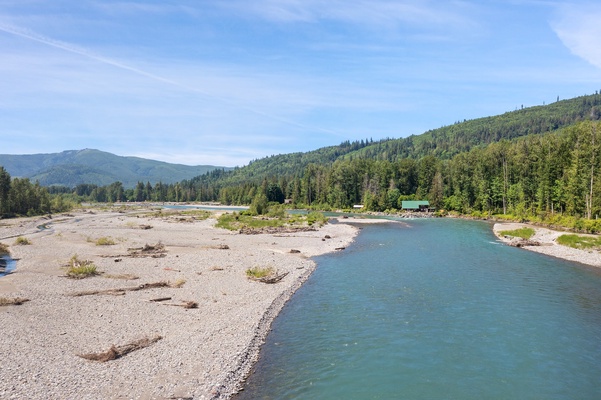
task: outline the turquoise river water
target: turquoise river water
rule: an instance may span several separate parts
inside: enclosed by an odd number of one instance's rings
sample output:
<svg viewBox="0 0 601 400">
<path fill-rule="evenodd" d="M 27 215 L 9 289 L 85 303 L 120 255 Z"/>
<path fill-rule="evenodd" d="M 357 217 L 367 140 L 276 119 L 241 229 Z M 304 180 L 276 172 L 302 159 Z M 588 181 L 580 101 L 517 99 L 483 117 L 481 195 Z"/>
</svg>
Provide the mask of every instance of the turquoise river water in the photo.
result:
<svg viewBox="0 0 601 400">
<path fill-rule="evenodd" d="M 364 226 L 355 243 L 344 251 L 315 258 L 319 266 L 307 282 L 292 298 L 275 321 L 254 371 L 237 400 L 264 399 L 601 399 L 601 271 L 500 244 L 491 232 L 491 225 L 482 222 L 438 219 Z"/>
</svg>

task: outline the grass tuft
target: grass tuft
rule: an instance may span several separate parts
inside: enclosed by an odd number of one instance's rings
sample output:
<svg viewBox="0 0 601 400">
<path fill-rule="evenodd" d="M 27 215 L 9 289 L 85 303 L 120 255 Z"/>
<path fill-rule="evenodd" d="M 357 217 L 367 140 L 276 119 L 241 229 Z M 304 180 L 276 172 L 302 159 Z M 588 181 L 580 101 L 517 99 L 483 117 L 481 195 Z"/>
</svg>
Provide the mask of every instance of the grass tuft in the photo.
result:
<svg viewBox="0 0 601 400">
<path fill-rule="evenodd" d="M 173 284 L 170 284 L 171 287 L 177 288 L 181 288 L 186 283 L 186 279 L 182 279 L 184 278 L 176 280 Z"/>
<path fill-rule="evenodd" d="M 274 268 L 270 266 L 268 267 L 259 267 L 255 266 L 255 267 L 247 269 L 246 272 L 247 277 L 248 277 L 252 279 L 258 279 L 263 278 L 277 274 Z"/>
<path fill-rule="evenodd" d="M 5 255 L 10 253 L 8 245 L 1 243 L 0 244 L 0 255 Z"/>
<path fill-rule="evenodd" d="M 28 239 L 24 237 L 21 236 L 17 238 L 15 242 L 15 245 L 31 245 L 31 241 Z"/>
<path fill-rule="evenodd" d="M 115 241 L 110 237 L 101 237 L 96 240 L 95 243 L 98 246 L 104 246 L 115 245 Z"/>
</svg>

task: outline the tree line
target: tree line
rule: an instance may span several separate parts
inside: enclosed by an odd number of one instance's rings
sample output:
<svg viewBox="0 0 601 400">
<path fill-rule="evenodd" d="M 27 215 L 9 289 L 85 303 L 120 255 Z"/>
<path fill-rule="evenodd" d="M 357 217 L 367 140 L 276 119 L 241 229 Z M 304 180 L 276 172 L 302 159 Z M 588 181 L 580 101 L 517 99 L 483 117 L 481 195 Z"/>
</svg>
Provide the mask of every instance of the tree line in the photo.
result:
<svg viewBox="0 0 601 400">
<path fill-rule="evenodd" d="M 61 212 L 69 210 L 72 206 L 70 202 L 65 200 L 62 196 L 51 196 L 47 188 L 43 187 L 38 182 L 32 183 L 28 178 L 11 178 L 10 174 L 6 171 L 4 167 L 0 166 L 0 217 L 30 215 L 38 215 L 56 212 Z"/>
<path fill-rule="evenodd" d="M 394 212 L 401 209 L 403 200 L 428 200 L 435 209 L 479 216 L 504 215 L 519 219 L 537 219 L 570 218 L 570 224 L 583 224 L 583 220 L 593 221 L 585 224 L 593 230 L 601 231 L 601 223 L 595 222 L 601 214 L 601 183 L 600 126 L 598 121 L 583 121 L 557 132 L 540 135 L 531 135 L 512 140 L 503 140 L 483 146 L 476 146 L 449 159 L 442 159 L 430 154 L 420 158 L 387 159 L 341 158 L 328 164 L 311 163 L 302 169 L 289 173 L 274 174 L 255 180 L 250 178 L 241 183 L 228 181 L 231 171 L 215 170 L 190 180 L 186 180 L 173 184 L 154 184 L 138 182 L 137 187 L 126 189 L 118 182 L 108 186 L 78 185 L 73 192 L 80 200 L 94 201 L 219 202 L 223 204 L 250 204 L 259 196 L 265 196 L 269 202 L 284 203 L 286 199 L 294 206 L 321 209 L 350 209 L 356 204 L 362 204 L 367 211 Z"/>
</svg>

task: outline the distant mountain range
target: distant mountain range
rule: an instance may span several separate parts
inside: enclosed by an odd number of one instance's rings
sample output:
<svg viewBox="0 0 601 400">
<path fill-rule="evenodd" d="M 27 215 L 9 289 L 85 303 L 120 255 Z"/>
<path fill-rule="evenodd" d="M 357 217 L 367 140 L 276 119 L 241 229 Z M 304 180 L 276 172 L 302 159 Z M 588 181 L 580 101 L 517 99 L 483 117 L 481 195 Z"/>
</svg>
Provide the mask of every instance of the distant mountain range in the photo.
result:
<svg viewBox="0 0 601 400">
<path fill-rule="evenodd" d="M 92 149 L 70 150 L 57 153 L 44 154 L 16 155 L 0 154 L 0 163 L 13 178 L 28 178 L 33 181 L 39 181 L 41 185 L 46 186 L 57 185 L 71 187 L 84 183 L 103 186 L 120 180 L 125 188 L 134 187 L 138 181 L 154 184 L 159 182 L 168 183 L 174 183 L 201 175 L 216 169 L 230 170 L 230 168 L 208 165 L 192 166 L 168 163 L 136 157 L 126 157 Z"/>
</svg>

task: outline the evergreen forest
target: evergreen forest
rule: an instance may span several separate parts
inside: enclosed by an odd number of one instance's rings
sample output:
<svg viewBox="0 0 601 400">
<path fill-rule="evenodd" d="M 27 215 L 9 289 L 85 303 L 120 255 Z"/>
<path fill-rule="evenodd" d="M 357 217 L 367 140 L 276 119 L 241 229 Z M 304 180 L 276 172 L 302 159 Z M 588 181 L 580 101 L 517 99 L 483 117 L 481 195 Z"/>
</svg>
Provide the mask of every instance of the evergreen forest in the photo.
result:
<svg viewBox="0 0 601 400">
<path fill-rule="evenodd" d="M 68 202 L 92 201 L 217 202 L 230 205 L 248 205 L 260 199 L 276 203 L 292 203 L 293 207 L 327 210 L 347 210 L 360 203 L 368 211 L 394 213 L 400 210 L 402 200 L 429 200 L 431 205 L 442 214 L 453 213 L 483 218 L 494 217 L 559 225 L 591 232 L 601 232 L 601 146 L 601 95 L 596 93 L 547 105 L 522 109 L 496 116 L 461 122 L 429 131 L 421 135 L 398 139 L 349 141 L 310 152 L 277 155 L 253 161 L 246 166 L 229 170 L 217 169 L 191 179 L 171 184 L 140 182 L 133 188 L 125 188 L 119 181 L 106 186 L 83 184 L 73 187 L 41 187 L 28 181 L 6 178 L 7 173 L 0 168 L 0 213 L 5 214 L 32 214 L 27 208 L 43 212 L 58 209 Z M 20 207 L 22 199 L 29 196 L 41 198 Z M 27 194 L 17 196 L 14 192 L 24 190 Z"/>
</svg>

